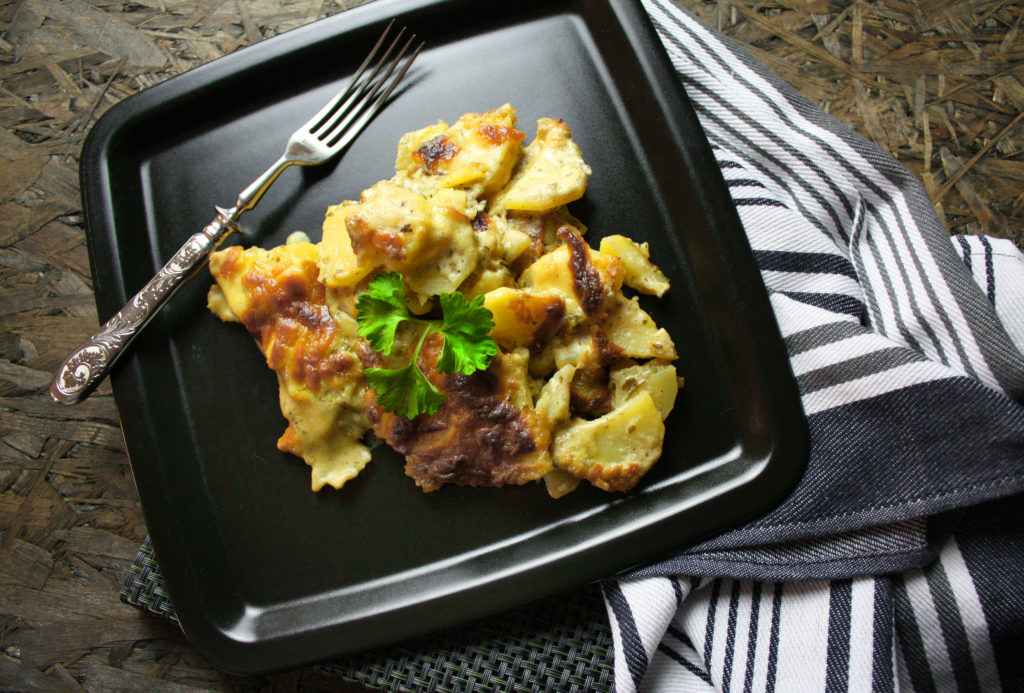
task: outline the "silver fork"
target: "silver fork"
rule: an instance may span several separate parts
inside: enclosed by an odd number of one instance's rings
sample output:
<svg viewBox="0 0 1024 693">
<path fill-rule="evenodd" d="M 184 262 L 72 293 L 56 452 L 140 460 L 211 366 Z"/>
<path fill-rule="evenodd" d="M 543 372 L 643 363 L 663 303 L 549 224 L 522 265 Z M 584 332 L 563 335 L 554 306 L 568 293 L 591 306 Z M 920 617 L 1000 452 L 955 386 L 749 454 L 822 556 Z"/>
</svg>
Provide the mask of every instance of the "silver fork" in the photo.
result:
<svg viewBox="0 0 1024 693">
<path fill-rule="evenodd" d="M 290 137 L 283 155 L 238 196 L 234 206 L 229 209 L 216 207 L 216 216 L 202 231 L 192 236 L 150 281 L 115 315 L 68 357 L 56 373 L 49 390 L 54 401 L 65 404 L 74 404 L 83 400 L 106 376 L 113 365 L 135 337 L 184 283 L 204 265 L 209 256 L 237 227 L 236 221 L 242 213 L 251 209 L 283 170 L 293 164 L 308 165 L 321 164 L 331 159 L 349 144 L 383 106 L 418 54 L 424 44 L 413 45 L 415 37 L 410 37 L 402 43 L 404 28 L 392 39 L 388 38 L 392 28 L 390 23 L 347 86 Z"/>
</svg>

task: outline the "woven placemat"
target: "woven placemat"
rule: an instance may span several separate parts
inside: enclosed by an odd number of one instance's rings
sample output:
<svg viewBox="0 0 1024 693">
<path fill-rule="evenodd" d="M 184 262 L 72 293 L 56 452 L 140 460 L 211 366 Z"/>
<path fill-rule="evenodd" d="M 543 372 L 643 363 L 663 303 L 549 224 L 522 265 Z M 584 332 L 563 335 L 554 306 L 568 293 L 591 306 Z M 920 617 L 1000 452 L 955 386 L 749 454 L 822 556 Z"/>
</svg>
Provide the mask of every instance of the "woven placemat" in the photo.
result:
<svg viewBox="0 0 1024 693">
<path fill-rule="evenodd" d="M 612 638 L 599 587 L 592 585 L 496 615 L 457 629 L 321 665 L 324 674 L 377 690 L 401 693 L 425 692 L 452 693 L 465 691 L 496 692 L 608 693 L 612 690 L 613 670 Z M 147 537 L 129 571 L 120 592 L 122 601 L 177 625 L 177 620 L 151 543 Z"/>
</svg>

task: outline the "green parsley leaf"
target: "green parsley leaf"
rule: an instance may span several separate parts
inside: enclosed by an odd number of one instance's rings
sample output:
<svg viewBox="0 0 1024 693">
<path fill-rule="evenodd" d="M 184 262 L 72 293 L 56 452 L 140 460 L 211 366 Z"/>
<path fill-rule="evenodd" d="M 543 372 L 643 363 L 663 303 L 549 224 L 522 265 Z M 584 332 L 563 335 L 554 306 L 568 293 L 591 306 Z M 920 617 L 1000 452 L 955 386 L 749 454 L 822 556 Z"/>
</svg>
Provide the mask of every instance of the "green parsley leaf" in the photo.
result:
<svg viewBox="0 0 1024 693">
<path fill-rule="evenodd" d="M 444 336 L 445 340 L 437 366 L 438 370 L 443 373 L 457 373 L 470 374 L 477 370 L 486 369 L 497 352 L 497 346 L 489 334 L 494 325 L 492 312 L 483 306 L 484 297 L 479 295 L 469 302 L 460 292 L 442 294 L 439 298 L 443 313 L 442 323 L 439 330 Z"/>
<path fill-rule="evenodd" d="M 445 400 L 445 395 L 436 388 L 425 375 L 414 360 L 404 367 L 399 369 L 370 368 L 365 371 L 369 384 L 377 393 L 377 402 L 385 409 L 401 416 L 411 419 L 421 413 L 433 414 L 437 412 Z"/>
<path fill-rule="evenodd" d="M 394 272 L 380 274 L 370 282 L 369 289 L 358 297 L 356 304 L 358 314 L 357 319 L 359 325 L 358 334 L 367 339 L 372 347 L 377 351 L 387 355 L 393 348 L 397 329 L 402 322 L 411 319 L 404 302 L 404 281 L 402 275 Z"/>
<path fill-rule="evenodd" d="M 397 331 L 404 322 L 423 324 L 423 330 L 406 366 L 394 369 L 370 368 L 365 370 L 366 379 L 377 394 L 377 402 L 386 410 L 410 419 L 421 413 L 436 414 L 446 397 L 427 377 L 418 364 L 418 357 L 426 337 L 432 332 L 439 332 L 445 340 L 437 364 L 438 372 L 470 374 L 487 368 L 499 350 L 489 333 L 494 325 L 493 315 L 483 304 L 483 295 L 468 301 L 460 292 L 445 293 L 438 296 L 443 315 L 439 321 L 410 316 L 404 298 L 404 279 L 400 273 L 381 273 L 369 283 L 368 290 L 359 296 L 356 303 L 359 335 L 365 338 L 376 351 L 390 355 L 394 347 Z"/>
</svg>

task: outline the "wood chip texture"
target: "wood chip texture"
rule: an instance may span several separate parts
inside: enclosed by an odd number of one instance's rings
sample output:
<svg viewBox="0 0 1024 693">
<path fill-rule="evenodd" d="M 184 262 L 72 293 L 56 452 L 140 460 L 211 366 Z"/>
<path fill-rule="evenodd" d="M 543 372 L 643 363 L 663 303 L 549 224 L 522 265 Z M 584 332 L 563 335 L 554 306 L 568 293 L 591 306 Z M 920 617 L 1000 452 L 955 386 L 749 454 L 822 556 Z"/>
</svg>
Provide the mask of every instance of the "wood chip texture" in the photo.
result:
<svg viewBox="0 0 1024 693">
<path fill-rule="evenodd" d="M 264 677 L 238 678 L 219 673 L 191 649 L 175 627 L 120 603 L 118 592 L 135 550 L 147 534 L 108 385 L 74 409 L 50 403 L 47 391 L 50 376 L 67 353 L 97 327 L 76 169 L 83 140 L 96 119 L 120 100 L 184 71 L 261 40 L 360 4 L 360 0 L 22 0 L 0 3 L 0 690 L 356 690 L 311 668 Z M 892 0 L 850 3 L 836 0 L 718 1 L 677 0 L 682 6 L 737 40 L 821 107 L 880 145 L 921 177 L 950 233 L 991 233 L 1024 245 L 1024 3 L 994 0 Z"/>
<path fill-rule="evenodd" d="M 889 0 L 882 2 L 842 2 L 834 0 L 759 2 L 740 0 L 677 0 L 679 4 L 745 45 L 760 60 L 826 111 L 881 146 L 922 180 L 949 233 L 987 234 L 1010 239 L 1024 248 L 1024 35 L 1024 3 L 994 0 Z"/>
</svg>

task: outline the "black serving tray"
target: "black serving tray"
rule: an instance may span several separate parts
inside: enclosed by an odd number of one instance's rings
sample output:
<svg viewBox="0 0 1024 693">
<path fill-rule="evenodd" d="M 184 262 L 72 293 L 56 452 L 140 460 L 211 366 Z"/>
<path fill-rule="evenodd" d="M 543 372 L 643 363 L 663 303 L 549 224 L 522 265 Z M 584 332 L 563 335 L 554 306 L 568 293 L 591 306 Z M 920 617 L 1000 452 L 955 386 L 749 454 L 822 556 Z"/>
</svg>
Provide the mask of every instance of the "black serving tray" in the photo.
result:
<svg viewBox="0 0 1024 693">
<path fill-rule="evenodd" d="M 647 243 L 674 287 L 664 299 L 641 301 L 676 341 L 686 385 L 671 416 L 664 457 L 635 490 L 610 495 L 585 485 L 562 500 L 550 500 L 541 484 L 499 489 L 446 488 L 425 495 L 403 474 L 401 458 L 379 447 L 365 473 L 342 489 L 311 493 L 308 467 L 274 446 L 286 424 L 278 409 L 276 380 L 243 328 L 221 323 L 205 309 L 206 272 L 187 285 L 142 335 L 112 375 L 114 391 L 146 521 L 181 625 L 195 647 L 220 669 L 240 674 L 280 669 L 421 635 L 596 580 L 671 553 L 762 513 L 782 501 L 805 467 L 806 432 L 799 399 L 770 305 L 734 208 L 698 121 L 645 13 L 637 0 L 381 0 L 265 41 L 155 86 L 111 109 L 93 128 L 83 153 L 81 177 L 98 311 L 105 320 L 147 281 L 172 253 L 278 156 L 288 135 L 345 82 L 392 17 L 429 42 L 402 89 L 337 163 L 286 171 L 242 224 L 256 243 L 269 248 L 299 229 L 318 240 L 325 210 L 392 173 L 397 140 L 407 130 L 512 103 L 530 139 L 540 116 L 566 119 L 593 172 L 587 196 L 569 207 L 589 228 L 589 242 L 617 232 Z"/>
</svg>

